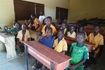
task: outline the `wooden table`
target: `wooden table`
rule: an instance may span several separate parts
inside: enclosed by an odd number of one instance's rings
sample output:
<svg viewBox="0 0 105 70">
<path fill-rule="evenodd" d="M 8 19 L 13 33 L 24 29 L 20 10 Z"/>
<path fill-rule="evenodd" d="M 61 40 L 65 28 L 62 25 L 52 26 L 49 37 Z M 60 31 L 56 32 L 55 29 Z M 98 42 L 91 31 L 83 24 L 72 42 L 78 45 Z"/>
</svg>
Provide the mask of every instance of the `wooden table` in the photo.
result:
<svg viewBox="0 0 105 70">
<path fill-rule="evenodd" d="M 63 70 L 69 65 L 70 57 L 67 56 L 61 53 L 59 53 L 54 50 L 43 45 L 38 42 L 34 41 L 30 41 L 23 44 L 25 44 L 25 55 L 27 66 L 26 70 L 29 70 L 28 65 L 28 53 L 40 62 L 44 65 L 51 70 Z"/>
<path fill-rule="evenodd" d="M 0 33 L 0 41 L 3 42 L 6 48 L 7 54 L 7 58 L 12 59 L 16 57 L 15 42 L 15 36 L 8 34 L 4 33 Z"/>
<path fill-rule="evenodd" d="M 77 41 L 73 38 L 69 37 L 65 37 L 65 41 L 66 40 L 68 45 L 73 44 L 71 43 L 75 42 Z M 93 46 L 94 48 L 94 44 L 87 42 L 85 42 L 89 50 L 89 52 L 92 52 Z"/>
</svg>

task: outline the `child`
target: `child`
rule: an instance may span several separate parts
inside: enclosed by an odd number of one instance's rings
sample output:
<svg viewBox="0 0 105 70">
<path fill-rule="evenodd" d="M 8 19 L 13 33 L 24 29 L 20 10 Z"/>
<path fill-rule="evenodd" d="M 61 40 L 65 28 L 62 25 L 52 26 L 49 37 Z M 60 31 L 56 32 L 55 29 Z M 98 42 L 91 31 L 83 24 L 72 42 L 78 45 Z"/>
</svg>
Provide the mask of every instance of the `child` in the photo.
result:
<svg viewBox="0 0 105 70">
<path fill-rule="evenodd" d="M 69 31 L 67 33 L 67 37 L 76 38 L 76 36 L 75 27 L 73 25 L 69 27 Z"/>
<path fill-rule="evenodd" d="M 65 53 L 67 50 L 67 43 L 65 39 L 64 38 L 64 33 L 61 29 L 58 33 L 58 37 L 54 42 L 54 46 L 53 44 L 54 50 L 56 50 L 58 52 L 65 54 Z"/>
<path fill-rule="evenodd" d="M 46 27 L 45 30 L 45 36 L 41 36 L 43 37 L 38 41 L 43 44 L 49 48 L 53 48 L 54 38 L 52 34 L 52 29 L 50 27 Z M 36 60 L 36 64 L 35 64 L 31 67 L 34 69 L 39 68 L 41 68 L 45 69 L 46 67 L 37 61 Z M 35 68 L 35 66 L 36 66 L 36 67 Z M 39 67 L 38 68 L 38 66 L 39 66 Z"/>
<path fill-rule="evenodd" d="M 63 22 L 60 28 L 60 30 L 63 30 L 64 32 L 64 34 L 66 34 L 67 28 L 66 29 L 66 24 L 64 23 Z"/>
<path fill-rule="evenodd" d="M 41 29 L 41 25 L 42 25 L 38 18 L 37 17 L 36 15 L 33 21 L 35 23 L 32 25 L 35 29 L 36 31 L 40 31 Z"/>
<path fill-rule="evenodd" d="M 17 45 L 19 45 L 18 49 L 20 49 L 20 52 L 23 53 L 24 51 L 24 46 L 23 42 L 24 42 L 28 41 L 30 37 L 30 33 L 29 32 L 26 28 L 26 25 L 24 24 L 22 24 L 22 30 L 19 31 L 17 35 L 17 40 L 18 38 L 17 43 Z"/>
<path fill-rule="evenodd" d="M 89 52 L 87 47 L 84 43 L 85 39 L 85 35 L 82 33 L 78 33 L 76 38 L 77 42 L 76 43 L 72 43 L 71 48 L 70 46 L 69 54 L 71 58 L 69 67 L 65 70 L 84 70 L 83 62 L 84 64 L 86 60 L 89 59 Z"/>
<path fill-rule="evenodd" d="M 39 20 L 42 25 L 44 18 L 45 20 L 45 17 L 43 13 L 44 12 L 40 12 Z"/>
<path fill-rule="evenodd" d="M 50 27 L 46 27 L 45 30 L 45 36 L 44 36 L 38 41 L 41 43 L 45 45 L 50 48 L 54 47 L 53 46 L 54 40 L 54 38 L 52 34 L 52 29 Z"/>
<path fill-rule="evenodd" d="M 104 45 L 104 39 L 103 35 L 102 35 L 98 32 L 100 31 L 99 28 L 100 30 L 99 26 L 97 26 L 94 28 L 94 32 L 93 33 L 89 33 L 91 34 L 88 36 L 88 41 L 91 43 L 95 44 L 94 48 L 93 49 L 94 53 L 94 57 L 96 57 L 97 56 L 99 52 L 102 52 L 99 50 L 102 50 L 102 46 Z"/>
<path fill-rule="evenodd" d="M 84 30 L 84 27 L 82 26 L 80 26 L 78 30 L 79 33 L 84 33 L 85 35 L 85 39 L 87 39 L 87 34 Z"/>
<path fill-rule="evenodd" d="M 51 27 L 52 29 L 52 33 L 55 34 L 56 34 L 56 29 L 52 24 L 52 17 L 48 16 L 50 17 L 45 18 L 44 22 L 45 20 L 45 25 L 43 27 L 41 33 L 42 31 L 42 35 L 45 35 L 45 27 L 48 26 L 46 27 Z"/>
</svg>

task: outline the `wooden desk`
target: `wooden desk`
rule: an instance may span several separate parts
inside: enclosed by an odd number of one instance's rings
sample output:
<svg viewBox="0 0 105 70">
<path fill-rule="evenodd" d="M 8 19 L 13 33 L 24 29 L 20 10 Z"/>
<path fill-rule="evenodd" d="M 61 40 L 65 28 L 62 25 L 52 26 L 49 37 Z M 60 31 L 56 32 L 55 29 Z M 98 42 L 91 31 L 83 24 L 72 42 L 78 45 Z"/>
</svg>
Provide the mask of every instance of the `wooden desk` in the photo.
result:
<svg viewBox="0 0 105 70">
<path fill-rule="evenodd" d="M 65 37 L 65 41 L 66 40 L 68 45 L 69 45 L 76 41 L 76 40 L 70 37 Z M 84 42 L 86 43 L 90 53 L 91 51 L 92 53 L 92 50 L 94 46 L 94 44 L 88 42 Z"/>
<path fill-rule="evenodd" d="M 27 70 L 29 70 L 28 67 L 28 58 L 27 53 L 28 53 L 40 62 L 44 65 L 51 70 L 64 70 L 69 64 L 70 57 L 67 56 L 61 53 L 59 53 L 54 50 L 47 47 L 43 45 L 38 42 L 34 41 L 30 41 L 23 44 L 25 44 L 25 55 L 26 53 L 25 57 L 26 55 Z"/>
</svg>

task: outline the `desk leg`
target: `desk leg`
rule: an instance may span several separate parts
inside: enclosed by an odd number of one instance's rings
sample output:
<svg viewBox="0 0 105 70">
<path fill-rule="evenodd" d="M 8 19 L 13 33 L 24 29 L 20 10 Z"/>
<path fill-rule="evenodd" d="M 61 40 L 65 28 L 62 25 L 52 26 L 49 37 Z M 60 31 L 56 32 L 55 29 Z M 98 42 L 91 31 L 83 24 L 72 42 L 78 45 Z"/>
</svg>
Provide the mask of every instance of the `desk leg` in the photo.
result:
<svg viewBox="0 0 105 70">
<path fill-rule="evenodd" d="M 26 69 L 24 70 L 29 70 L 28 59 L 28 47 L 25 45 L 24 44 L 25 50 L 25 57 Z"/>
<path fill-rule="evenodd" d="M 55 70 L 55 67 L 53 62 L 51 62 L 51 70 Z"/>
</svg>

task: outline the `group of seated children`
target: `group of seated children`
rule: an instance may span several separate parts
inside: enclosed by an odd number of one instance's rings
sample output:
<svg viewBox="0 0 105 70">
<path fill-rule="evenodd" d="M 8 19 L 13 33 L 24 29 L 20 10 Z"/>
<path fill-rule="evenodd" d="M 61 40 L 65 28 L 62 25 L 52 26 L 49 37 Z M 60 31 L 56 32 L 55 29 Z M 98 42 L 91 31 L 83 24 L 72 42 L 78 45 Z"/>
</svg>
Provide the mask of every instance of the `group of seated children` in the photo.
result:
<svg viewBox="0 0 105 70">
<path fill-rule="evenodd" d="M 27 24 L 22 24 L 21 29 L 22 30 L 18 31 L 17 35 L 16 39 L 17 37 L 17 43 L 19 46 L 18 48 L 22 54 L 24 51 L 24 46 L 23 42 L 29 41 L 31 37 L 29 30 L 26 28 L 32 28 L 32 30 L 34 25 L 34 30 L 35 28 L 36 32 L 40 25 L 42 27 L 38 30 L 41 34 L 41 36 L 38 42 L 39 42 L 47 47 L 52 49 L 58 52 L 66 55 L 66 52 L 69 51 L 69 53 L 68 53 L 71 58 L 70 63 L 70 64 L 66 70 L 84 70 L 84 66 L 83 64 L 88 58 L 89 60 L 89 53 L 87 45 L 85 44 L 85 40 L 87 40 L 89 42 L 94 44 L 95 46 L 93 48 L 94 53 L 94 57 L 96 57 L 100 51 L 101 49 L 102 51 L 102 47 L 100 46 L 104 45 L 104 41 L 103 34 L 102 36 L 99 32 L 99 28 L 100 30 L 99 26 L 97 26 L 94 28 L 94 32 L 90 33 L 88 37 L 85 31 L 84 32 L 84 28 L 83 26 L 78 28 L 78 29 L 77 31 L 73 25 L 72 25 L 67 28 L 67 27 L 66 23 L 62 23 L 58 31 L 55 26 L 52 23 L 52 18 L 49 16 L 44 19 L 44 21 L 45 25 L 42 25 L 40 21 L 36 18 L 30 17 L 32 18 L 31 20 L 35 19 L 34 20 L 34 22 L 31 26 L 31 24 L 25 25 Z M 74 38 L 76 42 L 73 43 L 69 46 L 68 46 L 66 41 L 65 38 L 65 37 L 69 37 Z M 70 49 L 67 48 L 70 47 Z M 16 23 L 15 25 L 17 26 Z M 37 25 L 38 23 L 38 27 Z"/>
</svg>

